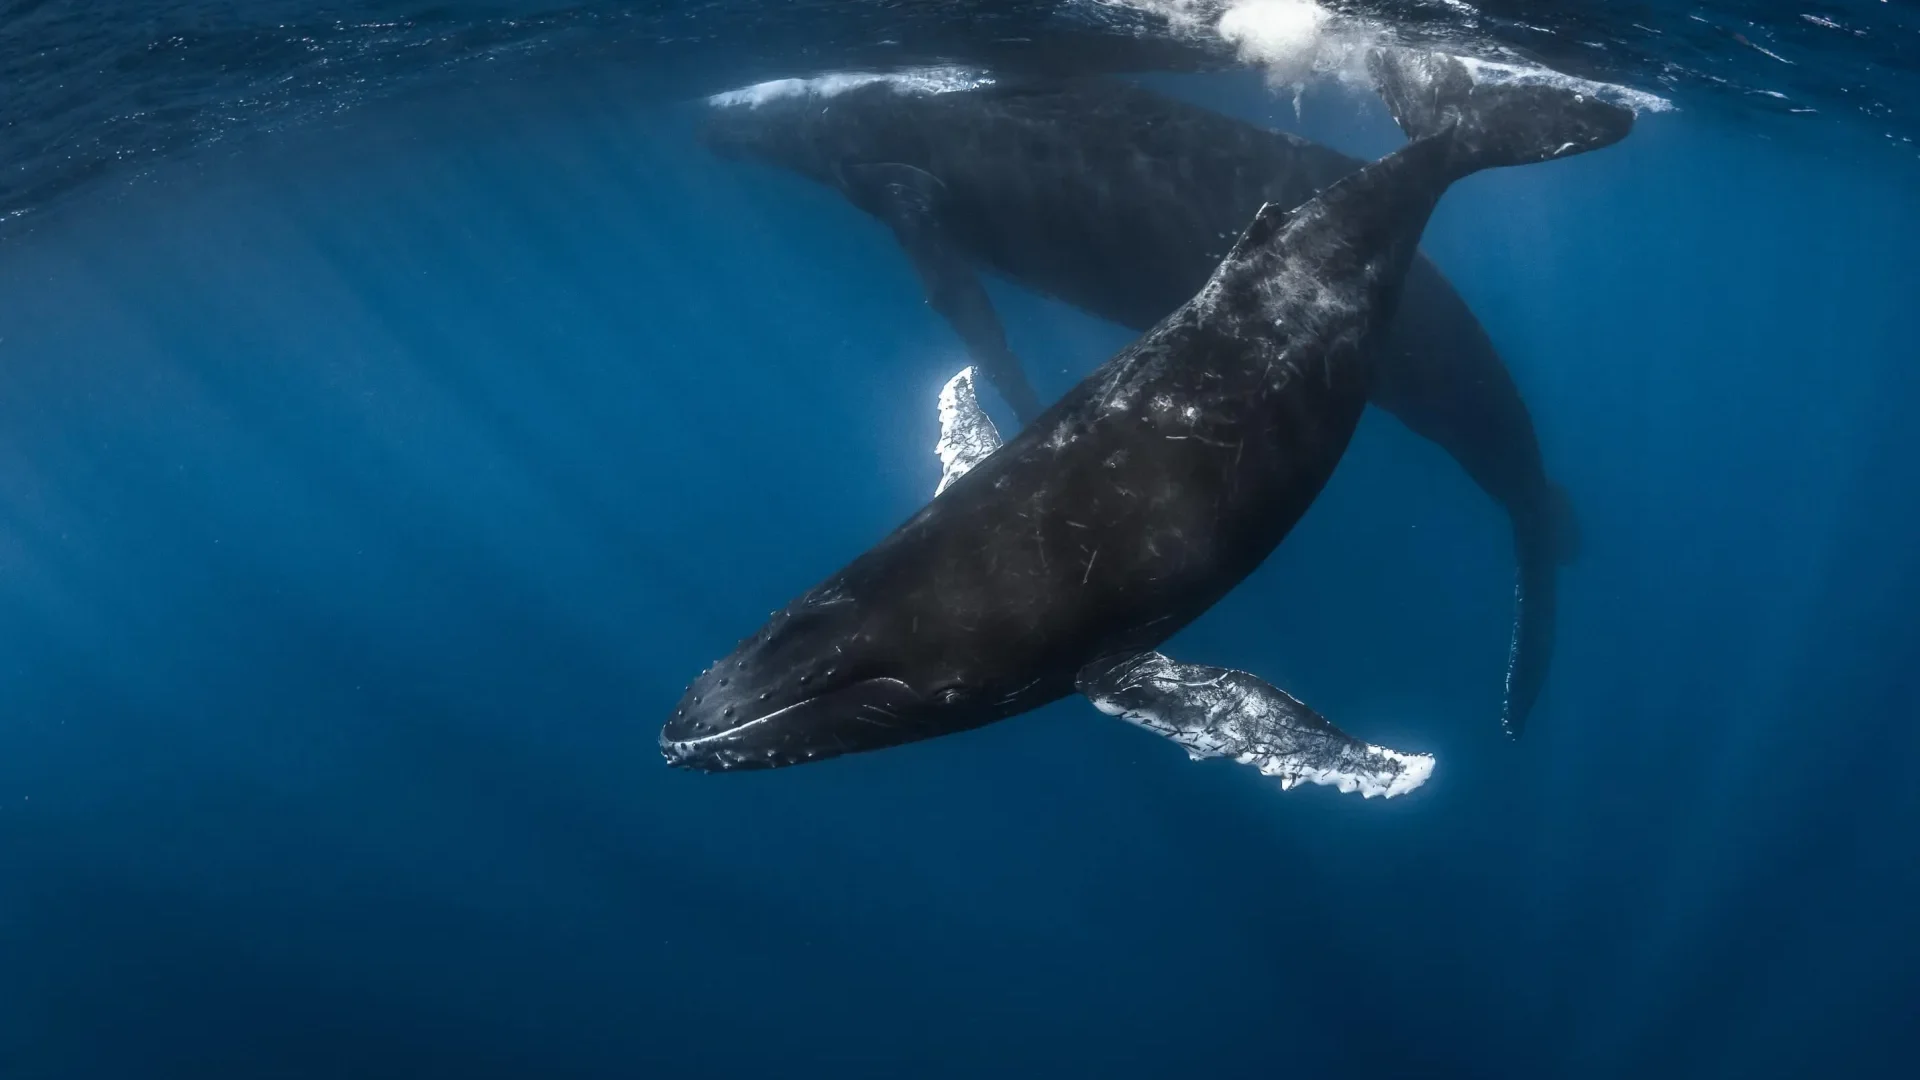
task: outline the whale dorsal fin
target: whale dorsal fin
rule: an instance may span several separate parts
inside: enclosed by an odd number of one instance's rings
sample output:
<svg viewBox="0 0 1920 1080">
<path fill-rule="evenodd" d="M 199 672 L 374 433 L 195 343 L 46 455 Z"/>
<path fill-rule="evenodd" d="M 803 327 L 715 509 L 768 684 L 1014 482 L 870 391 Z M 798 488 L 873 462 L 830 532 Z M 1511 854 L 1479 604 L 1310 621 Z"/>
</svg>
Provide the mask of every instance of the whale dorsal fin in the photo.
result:
<svg viewBox="0 0 1920 1080">
<path fill-rule="evenodd" d="M 1222 263 L 1233 263 L 1245 258 L 1248 253 L 1266 247 L 1285 230 L 1301 207 L 1288 207 L 1278 202 L 1270 201 L 1263 204 L 1249 225 L 1223 259 Z"/>
</svg>

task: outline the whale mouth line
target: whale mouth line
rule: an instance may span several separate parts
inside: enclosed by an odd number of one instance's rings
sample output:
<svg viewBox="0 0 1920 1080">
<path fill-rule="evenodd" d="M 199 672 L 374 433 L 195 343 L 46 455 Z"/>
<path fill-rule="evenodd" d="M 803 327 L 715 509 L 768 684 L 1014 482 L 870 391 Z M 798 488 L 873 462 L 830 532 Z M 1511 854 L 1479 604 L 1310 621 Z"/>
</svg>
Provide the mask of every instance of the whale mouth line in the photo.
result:
<svg viewBox="0 0 1920 1080">
<path fill-rule="evenodd" d="M 810 697 L 712 734 L 684 740 L 662 740 L 662 747 L 673 756 L 686 756 L 698 752 L 702 747 L 732 740 L 748 729 L 770 722 L 785 714 L 812 704 L 829 695 L 821 694 Z"/>
<path fill-rule="evenodd" d="M 741 722 L 723 730 L 687 739 L 674 740 L 663 737 L 659 746 L 666 757 L 677 761 L 699 756 L 710 750 L 718 750 L 741 740 L 751 729 L 772 723 L 795 712 L 816 707 L 860 689 L 886 685 L 907 691 L 907 684 L 897 679 L 883 677 L 860 681 L 847 687 L 817 693 L 782 707 Z"/>
</svg>

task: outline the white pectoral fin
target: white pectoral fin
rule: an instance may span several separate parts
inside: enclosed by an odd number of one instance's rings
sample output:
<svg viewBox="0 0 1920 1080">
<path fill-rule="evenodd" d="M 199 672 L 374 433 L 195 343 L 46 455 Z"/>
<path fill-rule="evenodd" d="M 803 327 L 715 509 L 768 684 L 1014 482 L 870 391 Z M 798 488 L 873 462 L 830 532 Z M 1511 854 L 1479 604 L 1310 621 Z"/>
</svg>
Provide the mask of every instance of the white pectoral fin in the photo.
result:
<svg viewBox="0 0 1920 1080">
<path fill-rule="evenodd" d="M 936 497 L 954 482 L 997 449 L 1002 441 L 995 425 L 979 404 L 974 385 L 975 368 L 969 366 L 956 373 L 943 387 L 938 398 L 938 411 L 941 429 L 934 451 L 942 463 L 943 473 L 934 493 Z"/>
<path fill-rule="evenodd" d="M 1243 671 L 1178 663 L 1155 651 L 1090 666 L 1079 675 L 1078 688 L 1099 710 L 1158 733 L 1184 747 L 1192 758 L 1228 757 L 1280 779 L 1283 791 L 1301 782 L 1326 785 L 1367 797 L 1401 795 L 1420 787 L 1432 773 L 1435 758 L 1378 747 L 1353 738 L 1284 691 Z"/>
</svg>

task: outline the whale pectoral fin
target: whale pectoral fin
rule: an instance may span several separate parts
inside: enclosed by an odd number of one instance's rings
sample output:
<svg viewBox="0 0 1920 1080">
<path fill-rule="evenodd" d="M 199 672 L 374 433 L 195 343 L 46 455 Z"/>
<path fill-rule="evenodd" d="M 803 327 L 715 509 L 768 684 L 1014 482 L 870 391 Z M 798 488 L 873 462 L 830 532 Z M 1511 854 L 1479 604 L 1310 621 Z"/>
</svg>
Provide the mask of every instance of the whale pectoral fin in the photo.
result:
<svg viewBox="0 0 1920 1080">
<path fill-rule="evenodd" d="M 1024 425 L 1041 411 L 1040 401 L 1006 339 L 1004 328 L 970 260 L 945 231 L 940 212 L 944 186 L 936 177 L 912 166 L 888 163 L 845 167 L 843 175 L 859 188 L 854 199 L 888 224 L 916 270 L 929 304 L 956 330 L 971 356 Z"/>
<path fill-rule="evenodd" d="M 938 413 L 941 431 L 934 450 L 942 465 L 943 472 L 935 492 L 935 497 L 997 449 L 1003 443 L 995 425 L 979 404 L 974 385 L 974 369 L 968 366 L 957 373 L 943 386 L 938 398 Z"/>
<path fill-rule="evenodd" d="M 1279 778 L 1283 790 L 1300 783 L 1328 785 L 1366 797 L 1402 795 L 1421 786 L 1431 774 L 1435 761 L 1431 755 L 1404 753 L 1368 744 L 1351 737 L 1286 692 L 1248 673 L 1229 669 L 1179 663 L 1155 651 L 1091 665 L 1080 673 L 1076 687 L 1099 709 L 1164 736 L 1185 748 L 1192 758 L 1227 757 Z"/>
<path fill-rule="evenodd" d="M 1033 421 L 1043 409 L 1039 397 L 1007 343 L 1005 333 L 985 289 L 969 265 L 949 250 L 918 241 L 910 242 L 901 241 L 921 278 L 930 305 L 950 323 L 968 350 L 1022 425 Z"/>
<path fill-rule="evenodd" d="M 844 163 L 839 169 L 841 182 L 854 202 L 891 225 L 903 220 L 920 219 L 935 220 L 946 190 L 944 182 L 930 172 L 907 164 L 894 162 Z"/>
<path fill-rule="evenodd" d="M 1501 722 L 1503 731 L 1512 739 L 1520 739 L 1547 680 L 1556 638 L 1557 575 L 1555 539 L 1550 526 L 1537 529 L 1517 519 L 1514 530 L 1517 561 L 1513 602 L 1513 620 Z"/>
</svg>

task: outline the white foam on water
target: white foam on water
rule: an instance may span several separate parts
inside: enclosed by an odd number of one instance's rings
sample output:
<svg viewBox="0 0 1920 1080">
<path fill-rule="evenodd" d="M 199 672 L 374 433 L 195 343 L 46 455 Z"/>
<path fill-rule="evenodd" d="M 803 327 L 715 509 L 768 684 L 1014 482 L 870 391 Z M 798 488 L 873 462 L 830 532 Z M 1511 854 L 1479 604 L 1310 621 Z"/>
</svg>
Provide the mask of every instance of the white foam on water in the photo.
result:
<svg viewBox="0 0 1920 1080">
<path fill-rule="evenodd" d="M 1267 68 L 1269 80 L 1292 85 L 1309 77 L 1323 64 L 1323 54 L 1332 35 L 1333 17 L 1311 0 L 1245 0 L 1228 8 L 1217 25 L 1218 34 L 1235 45 L 1241 56 L 1257 60 Z"/>
<path fill-rule="evenodd" d="M 993 78 L 978 70 L 955 67 L 934 67 L 883 73 L 867 72 L 839 72 L 806 78 L 792 78 L 768 81 L 714 95 L 707 100 L 715 107 L 745 106 L 755 108 L 773 101 L 794 97 L 831 97 L 862 87 L 878 83 L 890 84 L 896 92 L 906 94 L 936 94 L 971 90 L 992 84 Z"/>
<path fill-rule="evenodd" d="M 1147 11 L 1165 18 L 1177 34 L 1215 36 L 1233 45 L 1241 60 L 1264 68 L 1270 85 L 1299 88 L 1315 76 L 1337 76 L 1348 67 L 1363 75 L 1363 67 L 1354 66 L 1356 57 L 1373 36 L 1357 32 L 1359 21 L 1333 14 L 1313 0 L 1099 0 L 1107 4 Z"/>
<path fill-rule="evenodd" d="M 1167 19 L 1176 34 L 1211 35 L 1233 45 L 1240 60 L 1264 68 L 1270 86 L 1298 91 L 1315 78 L 1329 78 L 1370 94 L 1373 86 L 1364 66 L 1368 49 L 1402 44 L 1391 26 L 1332 11 L 1313 0 L 1098 0 L 1103 3 L 1147 11 Z M 1580 79 L 1518 60 L 1490 60 L 1461 56 L 1477 80 L 1493 83 L 1534 83 L 1573 90 L 1642 112 L 1670 111 L 1672 103 L 1657 95 L 1623 86 Z M 1448 5 L 1469 13 L 1475 10 L 1462 0 L 1445 0 Z"/>
</svg>

